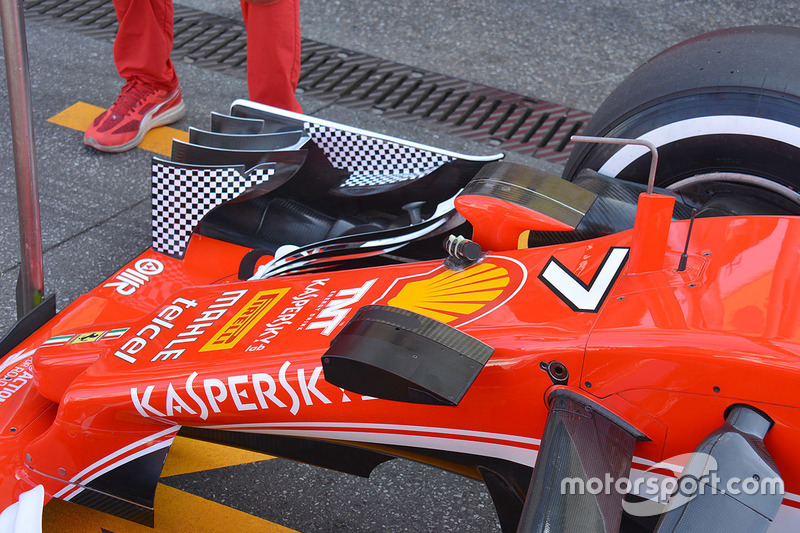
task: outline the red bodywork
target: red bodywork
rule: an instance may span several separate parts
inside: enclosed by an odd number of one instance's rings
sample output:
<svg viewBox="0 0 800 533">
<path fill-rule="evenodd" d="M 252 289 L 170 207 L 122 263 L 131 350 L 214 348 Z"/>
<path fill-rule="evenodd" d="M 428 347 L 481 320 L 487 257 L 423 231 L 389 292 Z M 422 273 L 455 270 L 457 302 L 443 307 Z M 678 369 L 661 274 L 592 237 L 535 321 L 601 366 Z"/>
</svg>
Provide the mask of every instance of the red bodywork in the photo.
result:
<svg viewBox="0 0 800 533">
<path fill-rule="evenodd" d="M 443 450 L 497 458 L 533 467 L 548 411 L 547 397 L 555 385 L 540 364 L 561 361 L 570 373 L 566 385 L 623 418 L 651 440 L 637 443 L 633 467 L 641 469 L 667 458 L 692 451 L 701 439 L 720 426 L 727 408 L 741 402 L 760 409 L 776 422 L 765 441 L 786 485 L 785 507 L 798 507 L 800 468 L 792 452 L 800 446 L 797 387 L 800 383 L 800 219 L 786 216 L 696 219 L 689 243 L 687 269 L 677 271 L 689 224 L 645 216 L 641 207 L 636 229 L 588 241 L 532 249 L 490 250 L 476 265 L 454 272 L 437 261 L 239 281 L 234 273 L 248 249 L 195 234 L 182 261 L 149 250 L 91 292 L 76 301 L 14 351 L 3 363 L 4 387 L 0 389 L 3 467 L 0 508 L 16 500 L 20 492 L 42 483 L 48 497 L 72 498 L 85 484 L 143 454 L 168 446 L 181 426 L 343 441 L 380 450 Z M 451 325 L 493 347 L 494 353 L 457 407 L 420 405 L 363 397 L 327 383 L 320 362 L 332 339 L 360 306 L 377 303 L 408 309 Z"/>
</svg>

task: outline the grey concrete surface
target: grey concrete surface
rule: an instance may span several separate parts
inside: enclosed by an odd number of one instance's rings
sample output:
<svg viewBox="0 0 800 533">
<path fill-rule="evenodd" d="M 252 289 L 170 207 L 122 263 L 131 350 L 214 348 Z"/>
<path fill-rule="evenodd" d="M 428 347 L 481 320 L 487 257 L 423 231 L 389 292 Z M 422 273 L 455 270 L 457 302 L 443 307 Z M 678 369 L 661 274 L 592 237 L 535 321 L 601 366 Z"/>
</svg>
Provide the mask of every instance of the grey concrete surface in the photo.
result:
<svg viewBox="0 0 800 533">
<path fill-rule="evenodd" d="M 327 0 L 313 2 L 301 1 L 301 29 L 307 38 L 452 76 L 590 111 L 594 110 L 619 81 L 645 60 L 667 47 L 704 32 L 735 26 L 761 24 L 800 25 L 800 3 L 784 0 L 749 1 L 677 0 L 494 0 L 429 0 L 422 2 L 387 2 L 383 0 Z M 241 18 L 236 3 L 229 0 L 183 0 L 182 4 L 230 18 Z"/>
<path fill-rule="evenodd" d="M 750 2 L 739 0 L 725 2 L 702 0 L 554 0 L 437 0 L 422 2 L 401 2 L 330 0 L 301 3 L 301 21 L 304 34 L 309 38 L 503 89 L 590 111 L 635 67 L 659 51 L 692 36 L 719 28 L 755 24 L 800 24 L 800 4 L 789 1 Z"/>
<path fill-rule="evenodd" d="M 227 468 L 225 474 L 210 482 L 207 473 L 196 473 L 165 479 L 164 483 L 304 533 L 449 532 L 457 533 L 499 531 L 492 502 L 482 483 L 428 466 L 401 459 L 396 459 L 378 466 L 367 479 L 279 459 L 270 461 Z"/>
<path fill-rule="evenodd" d="M 763 2 L 683 0 L 571 0 L 547 2 L 532 0 L 431 0 L 423 2 L 388 2 L 381 0 L 301 1 L 301 24 L 304 37 L 409 65 L 593 112 L 617 83 L 643 61 L 664 48 L 697 34 L 717 28 L 753 24 L 800 25 L 800 3 L 793 0 L 768 0 Z M 111 62 L 111 44 L 32 21 L 27 25 L 41 199 L 46 291 L 57 293 L 59 308 L 96 285 L 149 246 L 149 153 L 137 150 L 117 155 L 102 154 L 82 145 L 82 134 L 45 121 L 78 100 L 102 106 L 111 104 L 121 84 Z M 448 488 L 427 487 L 448 497 L 428 498 L 416 489 L 431 480 L 424 470 L 413 474 L 393 473 L 385 483 L 357 490 L 392 493 L 381 509 L 344 501 L 306 510 L 313 519 L 299 523 L 285 515 L 283 521 L 309 531 L 477 531 L 498 530 L 485 492 L 478 483 L 448 476 Z M 5 72 L 0 75 L 0 177 L 4 192 L 0 197 L 0 327 L 4 332 L 15 319 L 14 288 L 18 267 L 19 247 Z M 177 64 L 190 113 L 175 127 L 206 126 L 210 110 L 225 111 L 233 99 L 247 96 L 244 81 L 188 64 Z M 471 146 L 464 141 L 303 97 L 301 102 L 307 113 L 460 151 L 487 151 L 486 146 Z M 219 483 L 229 500 L 243 499 L 242 507 L 252 508 L 247 489 L 226 485 L 224 479 L 236 479 L 238 485 L 253 487 L 266 476 L 279 476 L 286 483 L 303 478 L 310 487 L 333 483 L 326 473 L 313 474 L 286 466 L 282 472 L 245 471 L 200 483 Z M 414 505 L 431 504 L 434 516 L 457 515 L 445 525 L 430 525 L 425 510 L 416 522 L 404 514 L 384 528 L 375 517 L 394 516 L 386 509 L 410 502 Z M 238 3 L 231 0 L 181 0 L 184 5 L 231 18 L 240 18 Z M 257 505 L 281 509 L 281 500 L 261 500 Z M 179 482 L 184 489 L 198 482 L 192 477 Z M 453 495 L 459 493 L 470 494 L 468 501 Z M 519 162 L 539 163 L 514 156 Z M 331 520 L 330 512 L 342 513 Z"/>
</svg>

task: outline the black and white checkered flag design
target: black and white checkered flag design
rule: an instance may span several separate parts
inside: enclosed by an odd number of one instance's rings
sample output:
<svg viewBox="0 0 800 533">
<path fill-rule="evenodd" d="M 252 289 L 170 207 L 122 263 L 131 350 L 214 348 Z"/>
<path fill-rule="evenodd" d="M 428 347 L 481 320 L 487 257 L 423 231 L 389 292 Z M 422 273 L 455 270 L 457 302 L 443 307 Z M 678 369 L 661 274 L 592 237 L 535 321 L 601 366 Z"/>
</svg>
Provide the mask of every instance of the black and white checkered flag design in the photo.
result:
<svg viewBox="0 0 800 533">
<path fill-rule="evenodd" d="M 244 166 L 208 167 L 176 164 L 164 161 L 154 160 L 152 168 L 152 245 L 154 250 L 176 257 L 182 257 L 194 229 L 204 215 L 227 200 L 234 198 L 249 189 L 268 180 L 275 171 L 274 166 L 262 165 L 255 167 L 248 173 L 244 173 Z"/>
<path fill-rule="evenodd" d="M 315 144 L 324 152 L 331 164 L 337 168 L 349 171 L 351 175 L 339 186 L 343 188 L 383 185 L 411 180 L 427 175 L 449 161 L 454 160 L 450 156 L 382 139 L 371 137 L 354 132 L 346 131 L 307 121 L 305 127 L 310 133 Z"/>
</svg>

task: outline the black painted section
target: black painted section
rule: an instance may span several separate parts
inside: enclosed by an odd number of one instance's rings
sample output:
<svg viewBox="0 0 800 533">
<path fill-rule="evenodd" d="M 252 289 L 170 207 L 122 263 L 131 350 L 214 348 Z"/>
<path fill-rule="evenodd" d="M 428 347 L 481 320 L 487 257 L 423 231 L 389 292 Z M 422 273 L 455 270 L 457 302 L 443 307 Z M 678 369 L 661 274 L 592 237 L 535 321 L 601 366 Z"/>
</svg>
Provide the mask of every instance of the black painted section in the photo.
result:
<svg viewBox="0 0 800 533">
<path fill-rule="evenodd" d="M 87 483 L 84 489 L 69 501 L 147 526 L 153 527 L 154 515 L 153 507 L 156 489 L 161 472 L 169 447 L 164 447 L 126 463 L 105 474 Z"/>
<path fill-rule="evenodd" d="M 362 307 L 332 341 L 329 349 L 322 358 L 326 381 L 352 392 L 384 399 L 414 403 L 455 406 L 459 403 L 493 352 L 493 348 L 450 326 L 416 313 L 390 306 L 373 305 Z"/>
<path fill-rule="evenodd" d="M 48 321 L 56 315 L 56 305 L 55 294 L 52 294 L 47 297 L 27 314 L 18 320 L 4 336 L 0 340 L 0 358 L 6 355 L 18 345 L 31 335 Z"/>
<path fill-rule="evenodd" d="M 182 427 L 179 436 L 256 451 L 358 476 L 367 477 L 374 468 L 383 462 L 393 459 L 393 456 L 333 442 L 280 435 L 260 434 L 211 430 L 200 428 Z"/>
</svg>

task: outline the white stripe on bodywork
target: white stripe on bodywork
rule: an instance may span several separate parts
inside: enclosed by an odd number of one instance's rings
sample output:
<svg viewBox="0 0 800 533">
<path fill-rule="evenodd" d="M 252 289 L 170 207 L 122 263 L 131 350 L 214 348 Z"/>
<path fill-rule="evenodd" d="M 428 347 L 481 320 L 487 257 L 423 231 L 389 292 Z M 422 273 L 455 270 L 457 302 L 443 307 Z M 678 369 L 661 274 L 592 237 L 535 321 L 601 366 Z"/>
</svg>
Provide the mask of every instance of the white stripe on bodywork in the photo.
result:
<svg viewBox="0 0 800 533">
<path fill-rule="evenodd" d="M 10 369 L 17 365 L 16 364 L 30 356 L 34 354 L 36 350 L 32 348 L 31 350 L 18 352 L 12 355 L 7 356 L 2 362 L 2 364 L 0 367 L 0 374 L 4 374 Z"/>
<path fill-rule="evenodd" d="M 67 487 L 54 494 L 55 497 L 67 500 L 84 489 L 78 483 L 84 484 L 112 470 L 145 454 L 162 448 L 171 444 L 172 439 L 161 441 L 155 444 L 128 456 L 126 454 L 153 441 L 178 431 L 181 426 L 174 426 L 144 438 L 120 449 L 113 453 L 95 462 L 71 478 Z M 108 462 L 120 458 L 111 464 Z M 75 492 L 68 495 L 71 491 Z"/>
<path fill-rule="evenodd" d="M 414 435 L 408 435 L 385 433 L 376 433 L 356 431 L 269 429 L 252 428 L 235 429 L 235 431 L 304 437 L 332 440 L 338 440 L 440 450 L 464 453 L 489 457 L 494 457 L 533 467 L 535 463 L 538 451 L 526 448 L 501 444 L 459 439 Z"/>
<path fill-rule="evenodd" d="M 799 509 L 785 505 L 781 505 L 767 532 L 768 533 L 795 533 L 797 530 L 797 524 L 800 523 L 800 509 Z M 785 497 L 789 497 L 788 493 Z"/>
<path fill-rule="evenodd" d="M 476 437 L 495 440 L 501 440 L 537 446 L 541 443 L 540 439 L 512 435 L 452 428 L 444 428 L 425 426 L 417 426 L 373 423 L 299 422 L 286 422 L 284 423 L 270 423 L 247 425 L 229 425 L 209 426 L 205 429 L 236 430 L 241 430 L 241 428 L 272 429 L 312 428 L 331 429 L 354 429 L 390 430 L 423 433 L 435 433 L 447 435 L 454 435 Z"/>
</svg>

